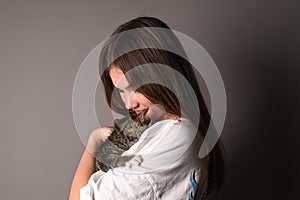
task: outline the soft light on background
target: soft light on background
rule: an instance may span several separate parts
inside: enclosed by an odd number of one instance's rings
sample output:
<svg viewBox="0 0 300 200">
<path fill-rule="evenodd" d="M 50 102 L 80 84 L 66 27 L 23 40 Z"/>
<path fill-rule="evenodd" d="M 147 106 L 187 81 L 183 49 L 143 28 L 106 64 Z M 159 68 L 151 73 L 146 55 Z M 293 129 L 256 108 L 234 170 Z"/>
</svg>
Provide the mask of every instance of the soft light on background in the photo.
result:
<svg viewBox="0 0 300 200">
<path fill-rule="evenodd" d="M 209 199 L 232 200 L 247 199 L 299 199 L 299 132 L 298 128 L 300 100 L 299 66 L 296 62 L 299 56 L 299 5 L 291 1 L 157 1 L 100 1 L 0 1 L 0 133 L 0 199 L 6 200 L 23 199 L 67 199 L 72 179 L 84 147 L 77 134 L 72 115 L 72 92 L 74 79 L 82 61 L 93 48 L 110 34 L 120 24 L 135 17 L 146 15 L 158 17 L 174 29 L 188 35 L 198 41 L 208 52 L 218 66 L 226 88 L 228 105 L 226 122 L 222 133 L 228 157 L 227 173 L 224 186 L 218 195 Z M 110 124 L 111 114 L 107 108 L 99 91 L 96 97 L 98 117 L 103 125 Z"/>
</svg>

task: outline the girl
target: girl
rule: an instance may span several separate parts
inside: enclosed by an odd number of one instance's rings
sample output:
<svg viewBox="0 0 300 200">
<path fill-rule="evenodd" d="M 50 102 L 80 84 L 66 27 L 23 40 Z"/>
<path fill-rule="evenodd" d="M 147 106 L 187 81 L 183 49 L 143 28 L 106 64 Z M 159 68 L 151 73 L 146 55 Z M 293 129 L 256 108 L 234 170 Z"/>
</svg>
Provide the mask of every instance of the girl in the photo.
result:
<svg viewBox="0 0 300 200">
<path fill-rule="evenodd" d="M 101 52 L 99 65 L 101 79 L 105 89 L 107 103 L 115 112 L 126 115 L 129 109 L 134 110 L 138 115 L 146 110 L 145 119 L 151 120 L 150 127 L 144 131 L 141 137 L 124 155 L 134 155 L 129 165 L 111 170 L 105 173 L 101 170 L 95 173 L 95 160 L 93 155 L 95 151 L 107 138 L 111 131 L 111 127 L 102 127 L 92 132 L 86 149 L 80 162 L 73 181 L 70 194 L 70 200 L 79 199 L 187 199 L 201 199 L 211 193 L 218 191 L 222 184 L 224 172 L 224 151 L 220 139 L 205 158 L 200 159 L 198 153 L 208 129 L 210 123 L 210 116 L 200 90 L 197 78 L 199 76 L 188 61 L 180 43 L 167 25 L 159 19 L 151 17 L 139 17 L 122 25 L 115 30 L 108 41 L 104 45 Z"/>
</svg>

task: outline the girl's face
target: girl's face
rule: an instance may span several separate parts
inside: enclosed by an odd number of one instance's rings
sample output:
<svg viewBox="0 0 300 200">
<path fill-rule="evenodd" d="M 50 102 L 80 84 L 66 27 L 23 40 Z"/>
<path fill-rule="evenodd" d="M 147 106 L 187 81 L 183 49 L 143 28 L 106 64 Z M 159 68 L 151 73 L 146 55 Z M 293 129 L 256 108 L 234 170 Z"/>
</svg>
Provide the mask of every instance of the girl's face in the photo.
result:
<svg viewBox="0 0 300 200">
<path fill-rule="evenodd" d="M 121 69 L 116 66 L 112 66 L 112 67 L 109 72 L 111 78 L 114 85 L 117 90 L 118 88 L 121 97 L 126 106 L 127 109 L 131 109 L 135 111 L 138 115 L 139 114 L 144 110 L 154 105 L 151 101 L 147 99 L 144 95 L 138 92 L 135 92 L 130 86 L 124 74 L 121 70 Z"/>
</svg>

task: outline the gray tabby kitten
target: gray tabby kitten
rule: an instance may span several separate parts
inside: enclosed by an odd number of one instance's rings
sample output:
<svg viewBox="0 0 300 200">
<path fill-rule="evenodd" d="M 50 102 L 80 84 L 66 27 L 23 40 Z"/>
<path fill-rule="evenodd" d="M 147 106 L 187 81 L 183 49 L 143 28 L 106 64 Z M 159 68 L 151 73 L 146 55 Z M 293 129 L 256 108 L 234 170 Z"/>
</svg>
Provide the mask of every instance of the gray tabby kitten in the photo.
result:
<svg viewBox="0 0 300 200">
<path fill-rule="evenodd" d="M 138 115 L 133 110 L 129 110 L 130 117 L 128 116 L 121 119 L 115 120 L 114 124 L 114 128 L 111 134 L 108 138 L 103 144 L 99 146 L 95 153 L 96 161 L 96 170 L 101 170 L 105 172 L 116 167 L 121 167 L 126 165 L 126 163 L 135 157 L 135 155 L 121 156 L 121 154 L 127 150 L 138 141 L 141 135 L 149 126 L 150 120 L 145 120 L 145 116 L 148 110 L 146 108 L 143 112 Z M 140 163 L 143 158 L 138 158 Z"/>
</svg>

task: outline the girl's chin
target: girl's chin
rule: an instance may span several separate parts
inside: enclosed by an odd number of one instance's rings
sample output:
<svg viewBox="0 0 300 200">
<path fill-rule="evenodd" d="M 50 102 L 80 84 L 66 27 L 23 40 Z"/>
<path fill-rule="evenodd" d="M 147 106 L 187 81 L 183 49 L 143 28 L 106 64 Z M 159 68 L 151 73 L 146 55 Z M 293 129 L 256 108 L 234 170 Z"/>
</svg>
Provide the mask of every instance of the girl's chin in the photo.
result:
<svg viewBox="0 0 300 200">
<path fill-rule="evenodd" d="M 148 111 L 145 116 L 146 119 L 151 119 L 151 121 L 157 121 L 163 119 L 166 114 L 166 112 L 164 108 L 162 106 L 158 105 L 153 105 L 155 106 L 150 107 Z"/>
</svg>

